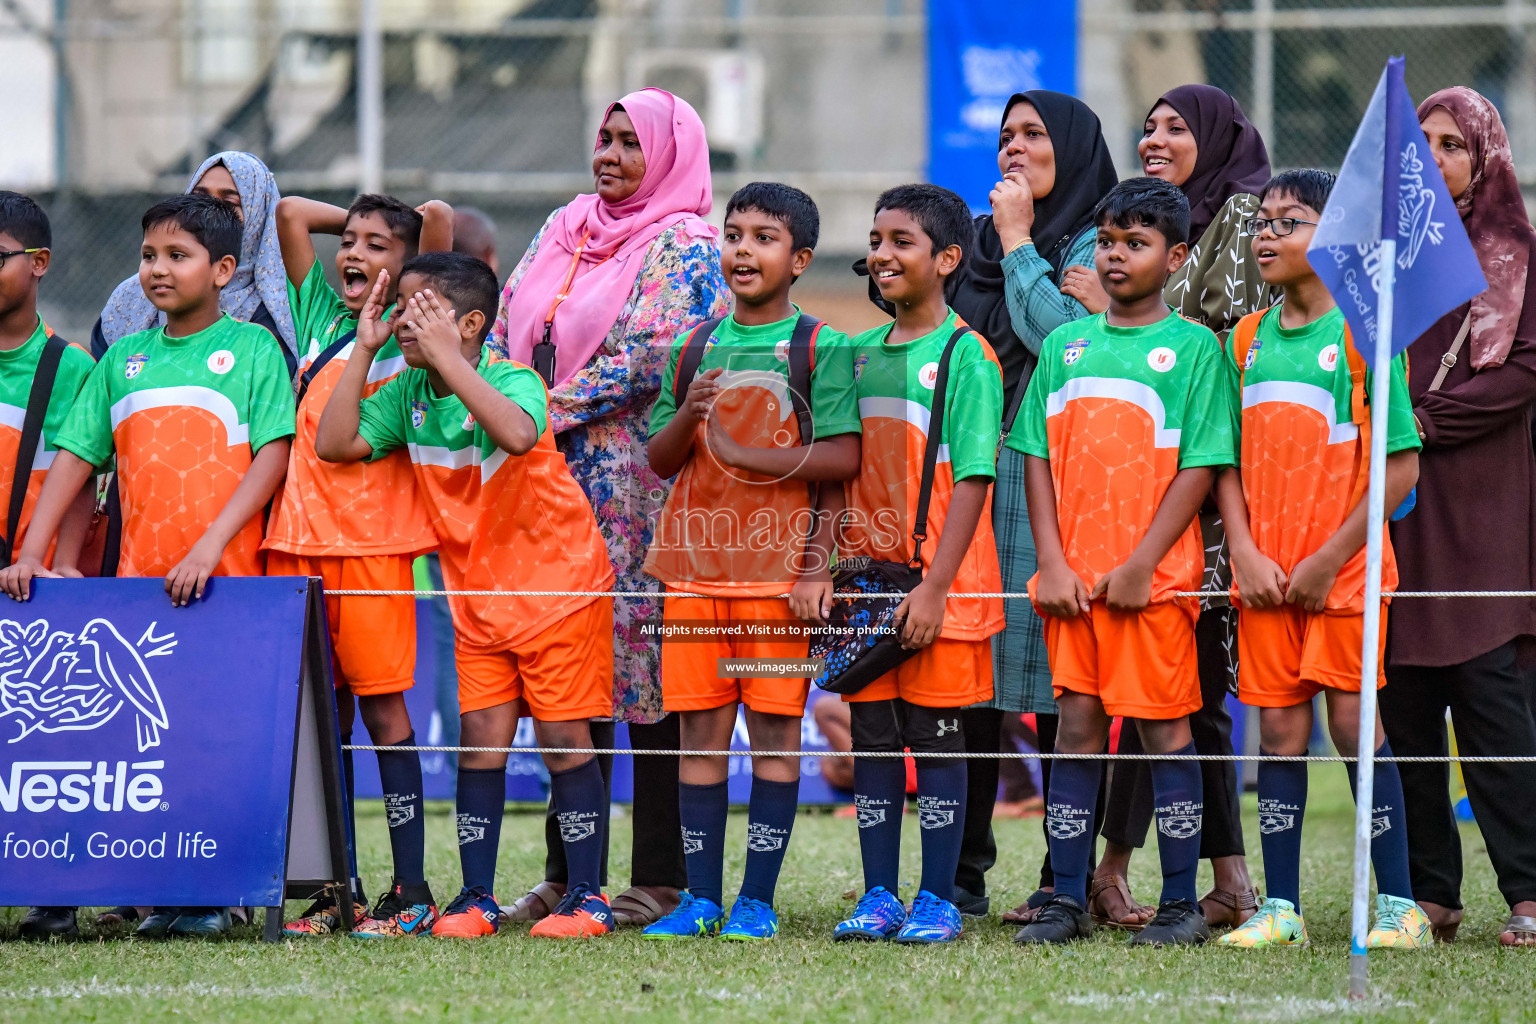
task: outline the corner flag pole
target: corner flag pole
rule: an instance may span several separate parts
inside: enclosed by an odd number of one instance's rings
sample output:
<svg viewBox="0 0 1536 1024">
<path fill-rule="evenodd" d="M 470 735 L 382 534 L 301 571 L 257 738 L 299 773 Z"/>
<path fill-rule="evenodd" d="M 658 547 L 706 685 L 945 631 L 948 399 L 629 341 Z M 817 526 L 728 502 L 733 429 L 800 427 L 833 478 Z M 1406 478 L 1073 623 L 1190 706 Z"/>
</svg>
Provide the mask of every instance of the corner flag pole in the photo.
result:
<svg viewBox="0 0 1536 1024">
<path fill-rule="evenodd" d="M 1379 641 L 1380 636 L 1387 426 L 1392 350 L 1393 308 L 1397 239 L 1391 232 L 1380 241 L 1380 276 L 1377 329 L 1372 364 L 1373 379 L 1370 399 L 1371 433 L 1367 518 L 1367 554 L 1358 745 L 1351 954 L 1349 976 L 1349 998 L 1362 1000 L 1367 994 L 1367 938 L 1369 927 L 1370 852 L 1373 817 L 1373 789 Z"/>
</svg>

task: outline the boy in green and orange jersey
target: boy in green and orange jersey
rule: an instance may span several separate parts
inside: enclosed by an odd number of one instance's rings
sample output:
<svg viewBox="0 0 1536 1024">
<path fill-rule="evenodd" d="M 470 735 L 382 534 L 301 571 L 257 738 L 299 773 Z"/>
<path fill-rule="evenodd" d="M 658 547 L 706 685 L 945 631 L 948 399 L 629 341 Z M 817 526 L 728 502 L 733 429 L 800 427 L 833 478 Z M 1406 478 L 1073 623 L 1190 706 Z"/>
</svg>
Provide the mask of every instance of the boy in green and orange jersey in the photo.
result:
<svg viewBox="0 0 1536 1024">
<path fill-rule="evenodd" d="M 1354 752 L 1358 744 L 1364 623 L 1370 374 L 1349 333 L 1342 313 L 1307 259 L 1307 249 L 1334 182 L 1332 173 L 1299 169 L 1277 175 L 1261 191 L 1259 212 L 1248 228 L 1263 281 L 1283 292 L 1280 305 L 1245 317 L 1234 329 L 1228 355 L 1233 395 L 1241 398 L 1240 465 L 1218 479 L 1217 497 L 1230 542 L 1239 604 L 1239 698 L 1259 710 L 1263 752 L 1284 757 L 1306 754 L 1313 726 L 1313 697 L 1326 697 L 1330 731 L 1338 750 Z M 1220 940 L 1234 946 L 1304 945 L 1308 940 L 1300 909 L 1300 851 L 1308 779 L 1306 763 L 1264 761 L 1258 768 L 1258 798 L 1267 898 L 1252 919 Z M 1370 947 L 1419 948 L 1432 943 L 1430 920 L 1413 900 L 1402 784 L 1396 762 L 1377 760 L 1374 771 L 1372 858 L 1378 882 L 1377 927 L 1367 936 Z M 1386 472 L 1386 508 L 1396 508 L 1415 485 L 1419 442 L 1409 399 L 1405 355 L 1391 365 Z M 1391 541 L 1383 527 L 1383 589 L 1395 588 L 1397 572 Z M 1378 758 L 1392 754 L 1377 716 Z M 1379 655 L 1384 655 L 1387 611 L 1383 601 Z M 1378 687 L 1386 681 L 1378 660 Z M 1353 788 L 1356 765 L 1347 764 Z"/>
<path fill-rule="evenodd" d="M 355 350 L 358 316 L 376 281 L 386 281 L 385 302 L 390 303 L 402 264 L 421 248 L 445 249 L 451 244 L 452 210 L 438 201 L 414 210 L 391 196 L 364 194 L 346 210 L 296 196 L 279 202 L 278 225 L 300 353 L 300 385 L 296 432 L 288 473 L 266 534 L 269 575 L 320 577 L 327 590 L 412 590 L 412 559 L 437 545 L 404 452 L 365 464 L 333 465 L 315 454 L 314 439 L 322 411 Z M 342 742 L 350 744 L 356 704 L 375 746 L 412 746 L 416 741 L 403 693 L 413 685 L 416 654 L 415 599 L 408 595 L 326 597 Z M 394 867 L 391 883 L 351 934 L 361 938 L 425 935 L 436 919 L 437 907 L 424 877 L 424 816 L 420 759 L 415 751 L 379 750 L 378 761 Z M 284 933 L 297 936 L 327 934 L 339 926 L 339 909 L 333 896 L 323 893 Z M 342 234 L 336 267 L 344 289 L 340 295 L 326 282 L 310 235 L 337 230 Z M 391 339 L 370 366 L 366 392 L 372 394 L 406 367 L 397 345 Z M 352 752 L 343 755 L 350 804 L 352 788 Z"/>
<path fill-rule="evenodd" d="M 293 393 L 282 357 L 265 328 L 236 321 L 219 310 L 220 289 L 233 276 L 243 232 L 238 213 L 222 200 L 190 193 L 155 205 L 144 216 L 139 278 L 149 299 L 166 317 L 166 325 L 124 337 L 112 346 L 91 372 L 56 440 L 58 451 L 37 500 L 30 531 L 14 564 L 0 573 L 0 588 L 17 600 L 27 599 L 31 577 L 51 574 L 42 563 L 61 521 L 96 468 L 116 456 L 123 512 L 120 576 L 165 576 L 165 589 L 177 607 L 202 597 L 211 575 L 261 576 L 262 512 L 284 477 L 294 425 Z M 143 936 L 218 934 L 230 926 L 227 908 L 158 908 L 139 925 Z"/>
<path fill-rule="evenodd" d="M 1105 196 L 1097 211 L 1096 270 L 1111 300 L 1107 312 L 1060 327 L 1046 338 L 1009 446 L 1026 455 L 1026 491 L 1040 569 L 1029 585 L 1034 604 L 1045 619 L 1045 637 L 1060 714 L 1057 751 L 1091 755 L 1104 751 L 1112 715 L 1135 719 L 1148 753 L 1180 755 L 1181 760 L 1153 761 L 1152 778 L 1164 883 L 1158 914 L 1132 941 L 1152 945 L 1199 944 L 1210 936 L 1195 891 L 1203 807 L 1201 777 L 1187 721 L 1201 703 L 1195 645 L 1196 599 L 1177 595 L 1200 588 L 1204 549 L 1194 518 L 1219 469 L 1234 463 L 1231 396 L 1223 386 L 1220 344 L 1210 331 L 1178 316 L 1162 300 L 1164 282 L 1187 259 L 1188 202 L 1177 188 L 1152 178 L 1124 181 Z M 1055 895 L 1016 936 L 1021 943 L 1061 943 L 1088 936 L 1087 883 L 1102 762 L 1070 759 L 1053 768 L 1047 802 L 1047 828 L 1056 878 Z"/>
<path fill-rule="evenodd" d="M 387 282 L 381 274 L 359 323 L 358 358 L 349 363 L 328 403 L 315 438 L 319 456 L 335 463 L 373 460 L 406 449 L 438 540 L 446 585 L 450 590 L 552 590 L 607 595 L 615 578 L 593 512 L 554 444 L 543 381 L 532 368 L 497 358 L 483 346 L 498 299 L 497 281 L 483 262 L 458 252 L 421 254 L 402 268 L 401 293 L 410 297 L 390 321 L 381 321 Z M 589 719 L 611 714 L 613 602 L 608 596 L 526 597 L 452 597 L 464 745 L 505 749 L 511 745 L 523 705 L 530 711 L 541 747 L 590 749 Z M 571 882 L 564 900 L 531 931 L 537 937 L 589 937 L 612 931 L 612 914 L 598 884 L 607 803 L 600 768 L 591 753 L 545 754 Z M 438 937 L 480 938 L 497 933 L 502 915 L 492 893 L 505 792 L 506 753 L 480 751 L 461 756 L 457 792 L 457 825 L 464 887 L 431 930 Z M 371 362 L 392 328 L 409 368 L 368 398 L 363 397 Z"/>
<path fill-rule="evenodd" d="M 1004 629 L 1001 599 L 949 598 L 949 591 L 997 593 L 1002 587 L 989 509 L 1002 410 L 1001 370 L 991 347 L 947 306 L 944 283 L 962 268 L 974 236 L 969 210 L 959 195 L 933 185 L 905 185 L 880 196 L 869 238 L 869 270 L 878 290 L 896 309 L 896 322 L 859 335 L 852 341 L 857 400 L 863 433 L 859 473 L 846 490 L 823 488 L 823 504 L 835 516 L 837 555 L 908 563 L 920 557 L 924 577 L 896 610 L 903 645 L 920 653 L 849 697 L 854 751 L 964 754 L 960 709 L 993 696 L 990 637 Z M 896 894 L 906 775 L 901 757 L 855 759 L 854 786 L 866 891 L 852 916 L 835 927 L 834 938 L 930 943 L 954 941 L 962 933 L 953 887 L 964 826 L 967 771 L 964 759 L 917 759 L 918 808 L 923 860 L 921 883 L 909 913 Z M 927 524 L 927 545 L 913 540 L 914 522 L 941 356 L 953 340 Z M 804 618 L 820 621 L 830 609 L 831 577 L 823 570 L 798 584 L 791 603 Z"/>
<path fill-rule="evenodd" d="M 802 676 L 720 677 L 720 659 L 806 659 L 808 640 L 785 600 L 802 571 L 817 482 L 848 480 L 857 472 L 860 431 L 848 338 L 805 315 L 790 301 L 791 286 L 810 264 L 819 232 L 819 213 L 810 196 L 787 185 L 755 181 L 737 192 L 727 205 L 721 249 L 723 271 L 736 299 L 733 314 L 684 334 L 674 345 L 650 424 L 649 463 L 660 477 L 677 476 L 648 555 L 645 570 L 672 589 L 708 596 L 665 598 L 665 619 L 716 639 L 663 641 L 661 673 L 665 708 L 680 713 L 684 748 L 728 752 L 740 703 L 753 750 L 796 750 L 810 681 Z M 754 757 L 744 879 L 728 921 L 723 918 L 723 886 L 728 770 L 725 756 L 687 756 L 681 760 L 679 796 L 689 885 L 676 909 L 644 930 L 648 940 L 719 935 L 738 940 L 772 938 L 779 928 L 772 901 L 798 803 L 800 768 L 798 757 Z M 791 633 L 777 638 L 740 634 L 750 626 Z M 800 405 L 809 412 L 805 423 L 793 412 Z"/>
<path fill-rule="evenodd" d="M 38 286 L 51 262 L 51 228 L 46 214 L 32 199 L 18 193 L 0 190 L 0 510 L 9 510 L 18 467 L 19 448 L 34 382 L 45 347 L 54 335 L 37 313 Z M 29 478 L 21 483 L 26 492 L 11 549 L 19 550 L 46 473 L 57 451 L 55 439 L 95 361 L 86 350 L 70 343 L 60 353 Z M 61 549 L 50 551 L 43 561 L 61 575 L 78 574 L 76 560 L 89 523 L 92 489 L 85 486 L 60 527 Z M 38 939 L 77 934 L 75 907 L 47 906 L 31 908 L 17 929 L 23 938 Z"/>
</svg>

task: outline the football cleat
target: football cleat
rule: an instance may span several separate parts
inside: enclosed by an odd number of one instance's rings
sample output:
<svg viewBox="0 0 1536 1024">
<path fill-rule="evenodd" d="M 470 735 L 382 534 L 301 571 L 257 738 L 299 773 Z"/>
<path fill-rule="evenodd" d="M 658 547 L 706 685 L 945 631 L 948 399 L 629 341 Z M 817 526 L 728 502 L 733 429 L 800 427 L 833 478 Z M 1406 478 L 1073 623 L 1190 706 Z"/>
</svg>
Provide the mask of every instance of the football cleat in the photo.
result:
<svg viewBox="0 0 1536 1024">
<path fill-rule="evenodd" d="M 739 895 L 732 908 L 728 921 L 720 933 L 721 939 L 738 940 L 772 939 L 778 933 L 778 919 L 771 905 L 755 898 Z"/>
<path fill-rule="evenodd" d="M 460 893 L 448 906 L 431 929 L 431 935 L 440 938 L 483 938 L 495 935 L 499 928 L 501 914 L 497 901 L 480 886 L 462 888 Z"/>
<path fill-rule="evenodd" d="M 930 944 L 951 942 L 960 937 L 963 928 L 959 910 L 954 904 L 926 890 L 919 890 L 905 923 L 893 938 L 895 942 L 909 944 Z"/>
<path fill-rule="evenodd" d="M 71 906 L 39 906 L 31 908 L 19 924 L 17 935 L 22 938 L 37 941 L 45 941 L 52 938 L 68 938 L 78 936 L 77 913 L 76 908 Z"/>
<path fill-rule="evenodd" d="M 865 893 L 856 904 L 854 915 L 835 926 L 833 937 L 835 941 L 861 940 L 878 941 L 889 939 L 898 933 L 907 920 L 907 912 L 895 895 L 882 886 L 876 886 Z"/>
<path fill-rule="evenodd" d="M 608 934 L 615 929 L 614 919 L 607 897 L 600 893 L 594 893 L 584 883 L 569 890 L 552 912 L 534 924 L 530 932 L 531 937 L 562 939 L 595 937 Z"/>
<path fill-rule="evenodd" d="M 380 896 L 371 912 L 349 933 L 356 938 L 396 938 L 429 935 L 438 917 L 438 910 L 429 887 L 425 882 L 409 886 L 397 879 L 388 891 Z"/>
<path fill-rule="evenodd" d="M 166 937 L 168 931 L 171 925 L 180 915 L 182 909 L 174 907 L 154 907 L 149 915 L 140 922 L 134 933 L 135 937 L 147 939 L 158 939 Z"/>
<path fill-rule="evenodd" d="M 336 899 L 327 892 L 317 897 L 298 919 L 285 923 L 283 931 L 286 937 L 292 938 L 324 936 L 341 931 L 341 913 Z M 364 923 L 367 903 L 365 898 L 358 894 L 354 898 L 355 927 Z"/>
<path fill-rule="evenodd" d="M 1368 934 L 1366 944 L 1369 949 L 1393 948 L 1402 949 L 1424 948 L 1433 945 L 1432 925 L 1424 911 L 1411 899 L 1395 897 L 1379 893 L 1376 898 L 1377 920 L 1376 926 Z"/>
<path fill-rule="evenodd" d="M 724 914 L 722 908 L 711 900 L 695 896 L 691 892 L 683 891 L 678 908 L 641 931 L 644 939 L 666 940 L 695 937 L 712 937 L 718 934 L 723 922 Z"/>
<path fill-rule="evenodd" d="M 177 937 L 214 937 L 228 932 L 231 926 L 231 916 L 228 907 L 190 907 L 181 909 L 181 913 L 168 925 L 167 935 Z"/>
<path fill-rule="evenodd" d="M 1210 937 L 1210 931 L 1203 914 L 1197 903 L 1189 900 L 1175 899 L 1161 902 L 1154 918 L 1143 930 L 1133 935 L 1129 945 L 1146 945 L 1155 947 L 1204 944 Z"/>
<path fill-rule="evenodd" d="M 1274 946 L 1307 946 L 1309 941 L 1303 919 L 1290 901 L 1267 897 L 1250 920 L 1219 938 L 1217 944 L 1242 948 L 1258 948 Z"/>
</svg>

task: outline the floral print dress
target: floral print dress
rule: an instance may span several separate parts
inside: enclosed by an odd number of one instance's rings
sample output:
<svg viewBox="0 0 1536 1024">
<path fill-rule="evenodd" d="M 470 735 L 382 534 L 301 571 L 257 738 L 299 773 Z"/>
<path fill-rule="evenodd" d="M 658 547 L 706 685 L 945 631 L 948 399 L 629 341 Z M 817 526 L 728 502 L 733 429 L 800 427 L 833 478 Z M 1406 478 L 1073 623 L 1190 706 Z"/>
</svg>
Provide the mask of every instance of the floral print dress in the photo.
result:
<svg viewBox="0 0 1536 1024">
<path fill-rule="evenodd" d="M 649 468 L 646 447 L 649 418 L 673 342 L 693 325 L 728 312 L 728 295 L 717 247 L 711 238 L 694 235 L 684 224 L 666 229 L 651 246 L 623 310 L 587 367 L 549 391 L 550 423 L 571 472 L 591 502 L 614 569 L 616 591 L 658 591 L 658 598 L 615 599 L 614 718 L 627 723 L 652 724 L 664 717 L 659 671 L 659 649 L 656 640 L 639 635 L 639 623 L 660 618 L 659 584 L 641 569 L 671 482 L 657 477 Z M 506 355 L 507 301 L 517 301 L 516 289 L 537 252 L 545 231 L 560 211 L 556 209 L 540 230 L 508 280 L 490 342 L 497 352 Z M 529 300 L 548 304 L 552 297 L 536 296 Z"/>
</svg>

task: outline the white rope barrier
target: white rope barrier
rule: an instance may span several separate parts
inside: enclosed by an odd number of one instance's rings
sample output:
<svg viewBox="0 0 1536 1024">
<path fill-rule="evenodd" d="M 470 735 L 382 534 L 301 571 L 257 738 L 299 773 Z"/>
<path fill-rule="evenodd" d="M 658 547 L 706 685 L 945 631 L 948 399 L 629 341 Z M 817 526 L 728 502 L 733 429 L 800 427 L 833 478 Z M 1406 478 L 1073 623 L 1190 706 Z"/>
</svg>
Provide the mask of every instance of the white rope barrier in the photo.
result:
<svg viewBox="0 0 1536 1024">
<path fill-rule="evenodd" d="M 937 752 L 843 751 L 659 750 L 653 749 L 477 746 L 343 744 L 342 750 L 365 751 L 550 754 L 563 755 L 575 754 L 648 756 L 833 757 L 979 759 L 985 760 L 1032 759 L 1131 761 L 1191 760 L 1200 761 L 1333 763 L 1355 762 L 1356 757 L 1337 755 L 1252 755 L 1059 753 L 1018 752 Z M 1427 755 L 1379 757 L 1375 760 L 1405 763 L 1494 763 L 1536 762 L 1536 756 L 1485 756 Z"/>
</svg>

